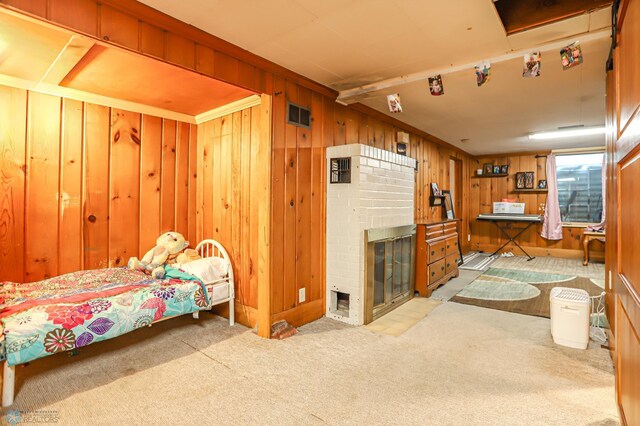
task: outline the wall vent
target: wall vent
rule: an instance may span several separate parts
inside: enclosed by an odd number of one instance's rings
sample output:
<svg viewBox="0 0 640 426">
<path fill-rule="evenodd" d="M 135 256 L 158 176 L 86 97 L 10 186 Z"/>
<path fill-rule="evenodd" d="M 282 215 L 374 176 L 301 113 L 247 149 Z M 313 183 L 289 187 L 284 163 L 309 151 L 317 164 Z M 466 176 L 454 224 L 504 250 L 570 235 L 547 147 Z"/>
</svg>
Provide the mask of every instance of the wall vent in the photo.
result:
<svg viewBox="0 0 640 426">
<path fill-rule="evenodd" d="M 351 183 L 351 158 L 332 158 L 330 161 L 330 184 L 339 183 Z"/>
<path fill-rule="evenodd" d="M 310 109 L 291 103 L 288 103 L 287 108 L 287 123 L 306 128 L 310 128 L 311 122 L 311 114 Z"/>
<path fill-rule="evenodd" d="M 332 313 L 340 315 L 348 318 L 350 315 L 350 294 L 332 290 L 331 293 L 331 301 L 330 310 Z"/>
</svg>

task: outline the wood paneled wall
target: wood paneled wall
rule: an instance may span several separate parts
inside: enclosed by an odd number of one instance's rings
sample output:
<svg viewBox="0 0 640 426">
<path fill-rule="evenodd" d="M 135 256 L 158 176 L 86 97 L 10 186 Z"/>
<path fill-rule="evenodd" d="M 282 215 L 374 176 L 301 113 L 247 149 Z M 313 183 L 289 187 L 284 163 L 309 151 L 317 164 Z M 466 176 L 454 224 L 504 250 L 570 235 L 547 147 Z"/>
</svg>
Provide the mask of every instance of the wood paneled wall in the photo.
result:
<svg viewBox="0 0 640 426">
<path fill-rule="evenodd" d="M 449 159 L 453 158 L 461 162 L 462 177 L 461 188 L 468 188 L 469 156 L 424 133 L 411 128 L 385 115 L 361 105 L 346 107 L 327 97 L 292 82 L 276 76 L 274 80 L 272 179 L 272 233 L 271 316 L 273 322 L 284 318 L 295 326 L 322 317 L 325 309 L 325 218 L 326 162 L 324 149 L 329 146 L 353 143 L 361 143 L 392 151 L 396 150 L 397 132 L 401 130 L 410 132 L 410 142 L 406 154 L 417 159 L 415 214 L 416 220 L 439 220 L 442 216 L 442 208 L 429 207 L 429 184 L 436 181 L 442 189 L 449 189 Z M 311 130 L 286 123 L 286 101 L 311 109 L 312 121 Z M 459 217 L 463 217 L 462 234 L 467 234 L 468 197 L 463 189 Z M 306 300 L 299 303 L 298 293 L 301 288 L 305 288 Z"/>
<path fill-rule="evenodd" d="M 194 158 L 197 130 L 194 125 L 8 87 L 0 86 L 0 168 L 2 175 L 0 183 L 0 280 L 33 281 L 76 270 L 125 265 L 130 257 L 142 255 L 153 246 L 158 235 L 169 230 L 176 230 L 195 242 L 195 195 Z"/>
<path fill-rule="evenodd" d="M 253 327 L 258 321 L 259 287 L 268 285 L 268 275 L 261 277 L 259 269 L 261 262 L 260 252 L 264 250 L 262 233 L 269 233 L 270 225 L 267 220 L 269 211 L 269 181 L 270 141 L 265 139 L 265 120 L 270 120 L 268 103 L 266 99 L 261 105 L 250 108 L 203 123 L 198 126 L 197 163 L 196 228 L 197 240 L 212 238 L 222 243 L 232 259 L 236 285 L 236 305 L 239 322 Z M 220 312 L 225 314 L 226 304 Z M 268 137 L 269 129 L 267 124 L 266 134 Z"/>
<path fill-rule="evenodd" d="M 470 162 L 471 185 L 470 195 L 470 205 L 471 249 L 492 252 L 499 248 L 507 240 L 501 233 L 494 224 L 475 220 L 479 213 L 491 213 L 493 208 L 493 202 L 500 201 L 504 198 L 515 199 L 519 202 L 525 202 L 525 214 L 543 214 L 543 207 L 546 203 L 547 193 L 515 193 L 515 173 L 520 172 L 535 171 L 535 185 L 541 179 L 546 179 L 546 157 L 536 158 L 536 153 L 477 157 Z M 554 241 L 546 240 L 540 236 L 542 225 L 534 225 L 517 239 L 518 243 L 526 249 L 532 256 L 554 256 L 579 258 L 583 256 L 583 248 L 581 242 L 583 228 L 577 227 L 563 227 L 563 240 Z M 482 168 L 484 163 L 491 163 L 495 165 L 509 165 L 509 177 L 503 177 L 481 178 L 476 176 L 476 170 Z M 604 245 L 598 242 L 591 242 L 590 253 L 593 260 L 602 260 L 604 256 Z M 511 243 L 502 250 L 513 252 L 517 255 L 522 255 L 521 251 Z"/>
<path fill-rule="evenodd" d="M 241 172 L 239 184 L 225 172 L 227 198 L 245 200 L 240 213 L 217 193 L 216 155 L 222 156 L 222 150 L 237 156 L 236 144 L 229 148 L 228 134 L 223 135 L 223 123 L 201 125 L 199 130 L 213 137 L 201 135 L 197 154 L 198 166 L 212 163 L 212 169 L 206 180 L 214 179 L 211 189 L 190 188 L 189 197 L 202 197 L 201 201 L 189 205 L 188 217 L 197 216 L 197 238 L 211 236 L 231 245 L 234 256 L 249 256 L 249 262 L 240 262 L 238 295 L 244 314 L 238 320 L 253 327 L 257 315 L 266 312 L 270 321 L 285 319 L 293 324 L 301 324 L 320 317 L 324 312 L 324 295 L 325 147 L 337 144 L 361 142 L 395 151 L 395 135 L 398 130 L 409 132 L 412 139 L 407 153 L 419 161 L 416 177 L 416 220 L 440 219 L 441 209 L 428 207 L 429 182 L 438 182 L 441 188 L 449 189 L 449 159 L 454 158 L 462 162 L 463 188 L 458 216 L 463 218 L 461 235 L 468 235 L 468 216 L 469 158 L 465 153 L 430 135 L 362 105 L 343 106 L 335 103 L 337 92 L 144 5 L 130 0 L 41 0 L 34 2 L 19 0 L 0 0 L 0 4 L 104 41 L 193 70 L 197 72 L 271 96 L 271 127 L 261 126 L 263 141 L 271 131 L 272 146 L 270 168 L 259 168 L 261 173 L 268 169 L 270 175 L 256 179 L 261 184 L 271 185 L 258 193 L 270 195 L 270 227 L 266 224 L 257 228 L 260 246 L 257 255 L 261 266 L 267 258 L 270 278 L 256 280 L 253 248 L 234 241 L 238 238 L 255 238 L 256 228 L 243 222 L 240 232 L 221 227 L 218 219 L 232 226 L 241 218 L 247 220 L 245 193 L 234 194 L 234 188 L 245 189 L 247 176 Z M 313 123 L 310 131 L 286 124 L 286 99 L 312 109 Z M 162 197 L 160 219 L 152 218 L 151 228 L 155 227 L 155 219 L 166 225 L 173 219 L 164 207 L 179 200 Z M 240 160 L 234 158 L 231 163 L 246 167 L 245 144 L 240 141 Z M 137 196 L 154 198 L 147 191 L 155 184 L 144 180 Z M 213 143 L 213 152 L 205 162 L 203 147 Z M 306 302 L 298 303 L 298 290 L 306 288 Z M 224 126 L 234 128 L 237 118 L 227 116 Z M 95 165 L 93 177 L 105 172 L 105 166 Z M 260 291 L 269 291 L 266 302 L 260 302 Z M 269 238 L 259 238 L 265 230 L 270 232 Z M 260 208 L 259 215 L 264 222 L 265 210 Z M 161 183 L 167 183 L 171 178 L 165 174 Z M 238 134 L 231 129 L 233 141 Z M 240 115 L 241 128 L 246 121 Z M 99 197 L 94 203 L 105 203 Z M 253 172 L 248 178 L 252 186 Z M 216 133 L 221 144 L 216 145 Z M 240 140 L 247 134 L 243 129 Z M 202 211 L 202 216 L 191 210 Z M 260 305 L 258 312 L 251 310 Z"/>
<path fill-rule="evenodd" d="M 613 303 L 608 309 L 610 321 L 614 327 L 612 346 L 616 369 L 616 395 L 623 424 L 634 425 L 640 423 L 640 327 L 640 223 L 637 218 L 640 207 L 640 120 L 640 64 L 637 59 L 640 52 L 640 0 L 623 0 L 620 4 L 617 20 L 617 45 L 613 57 L 613 71 L 607 74 L 607 123 L 610 129 L 607 139 L 607 147 L 609 167 L 607 216 L 613 219 L 608 221 L 607 240 L 608 252 L 606 261 L 608 301 Z"/>
</svg>

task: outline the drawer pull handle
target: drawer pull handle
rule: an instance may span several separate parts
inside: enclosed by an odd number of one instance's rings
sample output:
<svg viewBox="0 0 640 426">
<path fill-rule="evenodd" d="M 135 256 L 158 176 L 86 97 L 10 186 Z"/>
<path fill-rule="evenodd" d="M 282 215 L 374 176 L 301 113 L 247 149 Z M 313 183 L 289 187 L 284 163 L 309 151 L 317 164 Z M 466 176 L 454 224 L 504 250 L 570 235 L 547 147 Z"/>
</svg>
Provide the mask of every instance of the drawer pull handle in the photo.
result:
<svg viewBox="0 0 640 426">
<path fill-rule="evenodd" d="M 445 249 L 445 247 L 443 247 L 442 246 L 441 251 L 444 251 Z"/>
<path fill-rule="evenodd" d="M 442 265 L 441 270 L 444 270 L 446 268 L 443 266 Z"/>
<path fill-rule="evenodd" d="M 435 250 L 432 250 L 431 255 L 435 255 Z"/>
<path fill-rule="evenodd" d="M 434 270 L 433 272 L 432 270 L 431 276 L 434 276 L 435 274 Z"/>
</svg>

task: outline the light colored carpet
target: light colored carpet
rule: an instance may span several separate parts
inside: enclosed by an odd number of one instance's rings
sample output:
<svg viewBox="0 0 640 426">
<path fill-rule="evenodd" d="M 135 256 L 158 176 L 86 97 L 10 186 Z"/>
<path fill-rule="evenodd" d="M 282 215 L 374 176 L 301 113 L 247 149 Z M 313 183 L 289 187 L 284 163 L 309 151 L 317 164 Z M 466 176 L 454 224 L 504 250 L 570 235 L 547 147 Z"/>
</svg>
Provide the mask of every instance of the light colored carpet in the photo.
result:
<svg viewBox="0 0 640 426">
<path fill-rule="evenodd" d="M 405 332 L 416 324 L 438 306 L 443 302 L 428 298 L 417 297 L 410 300 L 374 321 L 365 326 L 368 330 L 392 336 L 399 336 Z"/>
<path fill-rule="evenodd" d="M 607 350 L 594 347 L 584 352 L 553 345 L 548 320 L 453 303 L 444 303 L 400 336 L 392 337 L 324 318 L 299 329 L 299 334 L 283 341 L 263 340 L 241 325 L 230 328 L 223 319 L 207 314 L 198 321 L 184 316 L 116 339 L 86 347 L 79 356 L 69 358 L 62 354 L 33 362 L 28 368 L 17 368 L 18 392 L 14 408 L 57 412 L 60 425 L 190 425 L 194 424 L 319 425 L 423 425 L 498 424 L 521 425 L 617 425 L 612 365 Z"/>
</svg>

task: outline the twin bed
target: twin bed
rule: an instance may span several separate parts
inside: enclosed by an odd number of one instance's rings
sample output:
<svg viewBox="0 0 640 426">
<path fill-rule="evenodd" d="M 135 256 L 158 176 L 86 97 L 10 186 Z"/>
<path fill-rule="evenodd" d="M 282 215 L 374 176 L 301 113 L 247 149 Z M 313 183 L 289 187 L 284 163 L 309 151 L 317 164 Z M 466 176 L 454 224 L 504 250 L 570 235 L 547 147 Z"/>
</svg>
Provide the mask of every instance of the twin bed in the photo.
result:
<svg viewBox="0 0 640 426">
<path fill-rule="evenodd" d="M 197 319 L 200 310 L 207 310 L 218 304 L 229 303 L 229 324 L 234 325 L 234 276 L 229 256 L 221 244 L 214 240 L 204 240 L 195 248 L 206 261 L 227 266 L 216 274 L 190 274 L 178 268 L 167 267 L 165 279 L 155 280 L 141 272 L 122 268 L 114 268 L 75 272 L 38 282 L 22 284 L 5 282 L 0 284 L 0 295 L 4 297 L 4 304 L 0 312 L 0 361 L 4 362 L 2 392 L 2 407 L 12 405 L 14 397 L 15 366 L 60 352 L 73 351 L 93 343 L 110 339 L 176 316 L 191 314 Z"/>
</svg>

